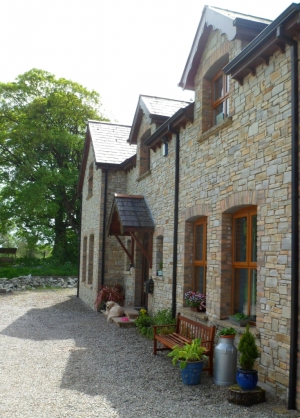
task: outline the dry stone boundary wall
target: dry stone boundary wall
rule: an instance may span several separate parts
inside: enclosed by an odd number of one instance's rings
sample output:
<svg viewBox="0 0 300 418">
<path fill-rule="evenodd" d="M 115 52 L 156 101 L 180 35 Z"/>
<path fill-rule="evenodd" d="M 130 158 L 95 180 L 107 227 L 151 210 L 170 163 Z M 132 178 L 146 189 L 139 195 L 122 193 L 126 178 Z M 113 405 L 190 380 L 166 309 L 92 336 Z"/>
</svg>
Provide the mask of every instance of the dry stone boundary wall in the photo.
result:
<svg viewBox="0 0 300 418">
<path fill-rule="evenodd" d="M 39 288 L 45 288 L 50 286 L 57 288 L 72 288 L 77 287 L 78 278 L 64 277 L 42 277 L 32 276 L 30 274 L 26 276 L 20 276 L 16 278 L 10 279 L 4 278 L 0 278 L 0 293 L 7 293 L 15 291 L 32 290 Z"/>
</svg>

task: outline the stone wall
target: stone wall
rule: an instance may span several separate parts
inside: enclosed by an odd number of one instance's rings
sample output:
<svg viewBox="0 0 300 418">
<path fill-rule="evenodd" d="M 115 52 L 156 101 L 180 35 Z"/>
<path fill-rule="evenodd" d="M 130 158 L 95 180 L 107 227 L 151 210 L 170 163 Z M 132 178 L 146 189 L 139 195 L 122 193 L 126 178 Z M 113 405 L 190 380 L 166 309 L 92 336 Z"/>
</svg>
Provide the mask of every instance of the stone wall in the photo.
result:
<svg viewBox="0 0 300 418">
<path fill-rule="evenodd" d="M 101 170 L 96 170 L 95 165 L 93 165 L 94 169 L 93 174 L 93 192 L 90 197 L 88 193 L 88 177 L 90 164 L 94 162 L 94 151 L 91 143 L 87 161 L 82 193 L 82 207 L 81 230 L 81 238 L 80 271 L 80 298 L 91 307 L 93 308 L 97 293 L 98 287 L 99 264 L 98 259 L 98 255 L 100 251 L 99 241 L 100 227 L 101 222 L 100 218 L 99 209 L 102 197 L 102 190 L 101 186 L 102 178 L 102 174 Z M 94 235 L 94 245 L 93 266 L 92 283 L 88 284 L 88 278 L 84 279 L 82 274 L 83 272 L 83 256 L 84 238 L 87 237 L 87 254 L 86 259 L 88 265 L 89 255 L 89 239 L 91 235 Z"/>
<path fill-rule="evenodd" d="M 290 323 L 290 257 L 291 187 L 290 176 L 291 168 L 290 145 L 291 141 L 290 68 L 289 47 L 284 55 L 277 51 L 271 58 L 268 66 L 262 65 L 257 68 L 256 76 L 247 76 L 242 87 L 235 81 L 230 81 L 230 118 L 219 125 L 210 127 L 204 117 L 206 102 L 203 79 L 214 76 L 210 68 L 227 53 L 230 60 L 241 51 L 241 41 L 228 42 L 225 35 L 216 30 L 211 32 L 196 77 L 195 121 L 180 130 L 180 208 L 177 277 L 177 309 L 182 308 L 184 292 L 192 286 L 192 261 L 193 223 L 200 217 L 207 216 L 207 314 L 210 321 L 219 321 L 228 317 L 231 305 L 231 249 L 232 213 L 245 206 L 252 205 L 257 207 L 258 240 L 257 245 L 258 256 L 257 267 L 257 317 L 256 328 L 261 355 L 258 368 L 260 381 L 283 398 L 287 396 Z M 169 155 L 163 158 L 159 149 L 150 153 L 150 173 L 138 181 L 137 169 L 128 174 L 128 193 L 143 194 L 146 198 L 155 221 L 155 231 L 163 227 L 163 277 L 156 277 L 153 269 L 155 288 L 153 296 L 149 296 L 149 307 L 154 311 L 171 306 L 172 284 L 175 136 L 169 141 Z M 155 238 L 153 253 L 155 259 Z"/>
<path fill-rule="evenodd" d="M 211 34 L 196 77 L 196 92 L 197 102 L 194 125 L 198 127 L 197 140 L 191 141 L 189 135 L 181 135 L 181 178 L 188 178 L 188 182 L 181 183 L 180 204 L 181 213 L 179 230 L 182 237 L 187 232 L 186 222 L 191 220 L 187 209 L 196 206 L 192 220 L 199 216 L 207 216 L 207 314 L 211 320 L 225 318 L 228 314 L 228 293 L 230 266 L 226 268 L 226 257 L 230 240 L 232 213 L 243 206 L 256 205 L 258 218 L 257 315 L 256 329 L 260 336 L 259 340 L 261 353 L 259 368 L 259 379 L 278 394 L 286 398 L 288 384 L 288 367 L 290 324 L 290 232 L 291 213 L 290 194 L 291 190 L 290 175 L 291 165 L 290 150 L 291 136 L 290 74 L 289 69 L 290 65 L 289 50 L 285 54 L 275 53 L 271 58 L 268 66 L 261 65 L 257 70 L 256 77 L 248 76 L 241 87 L 237 82 L 231 81 L 231 119 L 221 127 L 217 126 L 203 133 L 201 100 L 203 76 L 207 73 L 207 61 L 211 64 L 210 55 L 220 57 L 224 50 L 224 41 L 220 43 L 219 53 L 215 39 L 223 39 L 217 30 Z M 183 270 L 178 266 L 180 276 L 188 279 L 191 254 L 181 251 L 181 262 L 187 261 Z M 236 45 L 232 43 L 230 50 L 230 59 L 237 53 L 234 49 Z M 187 153 L 194 156 L 193 163 L 186 164 L 188 157 Z"/>
<path fill-rule="evenodd" d="M 232 60 L 241 50 L 241 41 L 234 41 L 229 43 L 225 35 L 216 30 L 211 30 L 195 79 L 195 107 L 194 122 L 180 129 L 180 166 L 177 283 L 177 311 L 184 305 L 184 293 L 193 286 L 193 224 L 199 217 L 207 217 L 207 322 L 226 326 L 226 319 L 232 308 L 232 216 L 237 210 L 247 206 L 257 206 L 257 294 L 256 309 L 257 317 L 255 333 L 261 354 L 258 366 L 260 383 L 285 399 L 287 395 L 289 363 L 291 279 L 290 275 L 291 241 L 291 112 L 290 95 L 291 91 L 289 46 L 284 53 L 276 52 L 270 59 L 269 64 L 258 66 L 255 76 L 250 75 L 246 77 L 242 86 L 230 80 L 230 116 L 217 126 L 213 126 L 209 108 L 208 84 L 225 59 Z M 155 224 L 153 247 L 153 269 L 149 273 L 155 281 L 154 293 L 148 297 L 148 306 L 151 312 L 170 307 L 172 299 L 175 157 L 175 135 L 170 139 L 168 157 L 163 157 L 159 148 L 150 151 L 150 169 L 140 176 L 140 140 L 148 129 L 155 130 L 155 125 L 150 126 L 144 115 L 138 136 L 137 151 L 137 166 L 126 175 L 122 172 L 109 173 L 109 208 L 115 191 L 143 195 L 149 205 Z M 124 284 L 130 303 L 138 304 L 141 290 L 141 251 L 135 246 L 135 267 L 131 273 L 122 273 L 127 267 L 124 254 L 113 237 L 106 241 L 106 278 L 112 282 L 116 277 L 125 279 Z M 99 201 L 102 212 L 100 187 L 88 202 L 83 202 L 83 233 L 102 237 L 99 221 Z M 163 276 L 156 276 L 158 253 L 161 249 L 161 241 L 157 242 L 157 237 L 163 238 Z M 104 184 L 99 169 L 96 173 L 98 184 Z M 99 242 L 94 252 L 99 254 L 99 265 L 102 265 Z M 83 295 L 88 299 L 87 292 L 89 285 L 83 284 Z M 95 264 L 95 277 L 99 277 L 98 268 Z"/>
<path fill-rule="evenodd" d="M 80 257 L 81 261 L 80 274 L 80 296 L 89 306 L 93 308 L 97 293 L 101 286 L 102 280 L 101 276 L 102 262 L 103 224 L 104 202 L 105 178 L 105 172 L 100 169 L 96 169 L 94 164 L 93 183 L 93 192 L 91 196 L 88 196 L 88 182 L 84 181 L 82 196 L 82 215 L 81 238 L 81 253 Z M 124 286 L 124 280 L 123 276 L 124 268 L 124 252 L 115 237 L 109 237 L 105 236 L 105 257 L 104 284 L 109 286 L 117 283 Z M 122 171 L 108 170 L 108 177 L 107 199 L 106 208 L 107 212 L 106 221 L 107 221 L 115 193 L 124 193 L 126 189 L 126 173 Z M 89 283 L 88 277 L 84 282 L 82 277 L 83 265 L 83 257 L 84 239 L 86 236 L 88 245 L 86 258 L 89 265 L 89 237 L 94 234 L 94 246 L 92 283 Z M 94 162 L 94 154 L 93 147 L 91 144 L 87 161 L 85 177 L 87 179 L 91 162 Z"/>
</svg>

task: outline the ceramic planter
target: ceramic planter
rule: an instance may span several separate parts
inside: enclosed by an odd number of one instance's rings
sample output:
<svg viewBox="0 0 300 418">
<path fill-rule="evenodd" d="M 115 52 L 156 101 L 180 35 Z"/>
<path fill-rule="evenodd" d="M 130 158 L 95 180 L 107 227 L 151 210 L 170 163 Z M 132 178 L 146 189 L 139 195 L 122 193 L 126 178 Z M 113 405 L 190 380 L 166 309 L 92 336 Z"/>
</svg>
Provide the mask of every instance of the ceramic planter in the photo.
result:
<svg viewBox="0 0 300 418">
<path fill-rule="evenodd" d="M 255 389 L 256 386 L 258 381 L 258 374 L 257 370 L 248 370 L 238 369 L 236 376 L 236 379 L 239 386 L 242 390 L 251 390 Z"/>
<path fill-rule="evenodd" d="M 180 369 L 183 383 L 187 385 L 195 385 L 200 384 L 203 365 L 205 361 L 198 361 L 194 362 L 187 362 L 187 364 L 185 368 L 181 370 Z"/>
</svg>

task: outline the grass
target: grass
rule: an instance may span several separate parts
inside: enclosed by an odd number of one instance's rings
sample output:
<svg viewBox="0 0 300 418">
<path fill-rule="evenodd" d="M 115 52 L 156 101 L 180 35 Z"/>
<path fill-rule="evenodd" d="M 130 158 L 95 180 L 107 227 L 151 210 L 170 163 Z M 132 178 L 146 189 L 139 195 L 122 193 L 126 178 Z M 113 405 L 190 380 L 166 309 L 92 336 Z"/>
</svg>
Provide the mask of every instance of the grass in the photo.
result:
<svg viewBox="0 0 300 418">
<path fill-rule="evenodd" d="M 0 267 L 0 278 L 6 278 L 10 279 L 21 276 L 30 274 L 33 276 L 78 276 L 78 266 L 68 262 L 60 264 L 50 260 L 48 261 L 42 260 L 35 260 L 35 264 L 31 259 L 31 261 L 18 264 L 14 266 L 6 266 Z M 17 259 L 17 264 L 19 261 Z"/>
</svg>

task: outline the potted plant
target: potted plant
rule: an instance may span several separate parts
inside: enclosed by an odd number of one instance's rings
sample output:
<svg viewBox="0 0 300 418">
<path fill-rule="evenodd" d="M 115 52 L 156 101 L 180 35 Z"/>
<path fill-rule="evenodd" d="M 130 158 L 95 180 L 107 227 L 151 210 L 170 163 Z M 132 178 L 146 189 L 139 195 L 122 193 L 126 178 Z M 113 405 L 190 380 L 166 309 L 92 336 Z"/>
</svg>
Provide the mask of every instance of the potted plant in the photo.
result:
<svg viewBox="0 0 300 418">
<path fill-rule="evenodd" d="M 237 354 L 237 350 L 234 344 L 234 339 L 237 332 L 234 328 L 230 327 L 231 328 L 223 328 L 217 335 L 219 338 L 219 342 L 216 346 L 214 350 L 214 384 L 221 386 L 227 386 L 232 385 L 236 383 Z"/>
<path fill-rule="evenodd" d="M 206 348 L 201 346 L 201 340 L 202 339 L 198 338 L 191 341 L 191 343 L 187 343 L 182 347 L 177 345 L 173 347 L 172 351 L 168 355 L 169 357 L 173 357 L 172 362 L 175 367 L 179 363 L 183 383 L 188 385 L 192 385 L 199 384 L 201 379 L 201 375 L 204 361 L 207 359 L 206 352 Z"/>
<path fill-rule="evenodd" d="M 231 324 L 239 326 L 244 327 L 249 323 L 250 319 L 250 317 L 249 316 L 242 313 L 237 313 L 233 315 L 229 315 L 229 319 Z"/>
<path fill-rule="evenodd" d="M 249 323 L 246 327 L 246 330 L 241 337 L 238 347 L 238 350 L 240 353 L 239 365 L 242 367 L 238 369 L 236 377 L 237 382 L 241 389 L 246 390 L 253 390 L 256 386 L 258 381 L 258 377 L 257 370 L 253 370 L 255 359 L 259 356 L 259 352 L 255 342 L 255 338 L 249 329 Z"/>
<path fill-rule="evenodd" d="M 157 276 L 163 276 L 163 263 L 162 260 L 159 264 L 159 270 L 157 272 Z"/>
<path fill-rule="evenodd" d="M 111 287 L 106 286 L 102 286 L 101 290 L 98 292 L 97 297 L 94 304 L 96 310 L 98 311 L 104 309 L 105 309 L 105 303 L 108 301 L 113 301 L 121 305 L 123 305 L 124 301 L 124 297 L 122 285 L 116 284 Z"/>
<path fill-rule="evenodd" d="M 230 338 L 234 339 L 234 338 L 237 333 L 237 331 L 232 327 L 227 327 L 229 328 L 224 328 L 218 332 L 217 336 L 220 337 L 226 338 Z"/>
<path fill-rule="evenodd" d="M 185 302 L 193 311 L 204 312 L 206 311 L 206 295 L 202 294 L 198 292 L 188 291 L 187 293 L 186 291 L 184 298 L 185 298 Z"/>
</svg>

